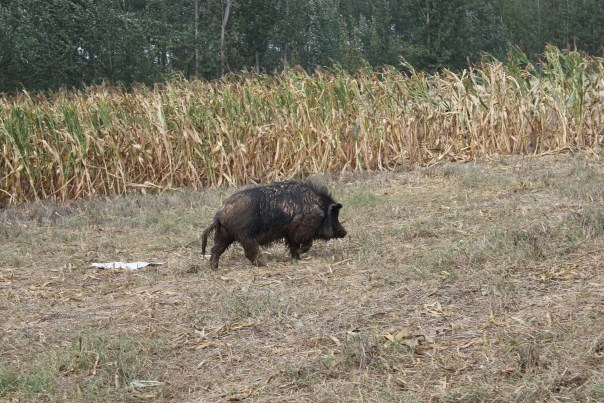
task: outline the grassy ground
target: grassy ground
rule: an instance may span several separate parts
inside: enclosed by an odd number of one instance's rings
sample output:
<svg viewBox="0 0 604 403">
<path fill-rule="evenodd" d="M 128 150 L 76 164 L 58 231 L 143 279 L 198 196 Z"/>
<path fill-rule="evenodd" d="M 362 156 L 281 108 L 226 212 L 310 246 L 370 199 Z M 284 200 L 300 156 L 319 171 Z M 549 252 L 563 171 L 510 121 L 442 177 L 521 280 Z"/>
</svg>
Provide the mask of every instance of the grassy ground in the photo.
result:
<svg viewBox="0 0 604 403">
<path fill-rule="evenodd" d="M 245 261 L 241 247 L 231 248 L 221 259 L 219 272 L 209 272 L 207 260 L 200 260 L 200 233 L 231 189 L 96 199 L 64 205 L 38 203 L 0 211 L 0 400 L 64 401 L 169 400 L 219 401 L 245 399 L 253 401 L 533 401 L 604 401 L 604 184 L 604 162 L 594 156 L 562 154 L 537 158 L 505 158 L 466 164 L 444 164 L 407 172 L 346 174 L 323 178 L 344 206 L 341 215 L 350 236 L 343 240 L 316 244 L 301 262 L 292 263 L 281 245 L 262 251 L 268 267 L 254 268 Z M 90 269 L 91 261 L 146 260 L 166 261 L 166 265 L 133 272 Z"/>
</svg>

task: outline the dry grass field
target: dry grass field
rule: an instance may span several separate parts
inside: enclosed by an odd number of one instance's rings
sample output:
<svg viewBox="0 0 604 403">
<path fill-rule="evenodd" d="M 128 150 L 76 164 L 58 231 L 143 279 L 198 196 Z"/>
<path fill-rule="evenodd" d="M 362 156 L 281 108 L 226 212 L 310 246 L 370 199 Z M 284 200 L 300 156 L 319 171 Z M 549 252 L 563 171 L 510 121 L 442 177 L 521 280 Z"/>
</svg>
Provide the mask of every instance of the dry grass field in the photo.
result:
<svg viewBox="0 0 604 403">
<path fill-rule="evenodd" d="M 250 266 L 238 245 L 222 257 L 220 269 L 213 273 L 200 255 L 200 234 L 224 198 L 235 190 L 178 191 L 156 195 L 135 194 L 57 204 L 40 202 L 0 210 L 0 401 L 251 401 L 262 402 L 289 401 L 604 401 L 604 162 L 594 153 L 495 158 L 474 163 L 445 163 L 407 171 L 383 173 L 348 173 L 320 177 L 344 206 L 341 217 L 350 235 L 342 240 L 316 244 L 300 262 L 291 262 L 282 244 L 262 251 L 267 267 Z M 119 260 L 166 261 L 166 265 L 133 271 L 91 269 L 90 263 Z"/>
</svg>

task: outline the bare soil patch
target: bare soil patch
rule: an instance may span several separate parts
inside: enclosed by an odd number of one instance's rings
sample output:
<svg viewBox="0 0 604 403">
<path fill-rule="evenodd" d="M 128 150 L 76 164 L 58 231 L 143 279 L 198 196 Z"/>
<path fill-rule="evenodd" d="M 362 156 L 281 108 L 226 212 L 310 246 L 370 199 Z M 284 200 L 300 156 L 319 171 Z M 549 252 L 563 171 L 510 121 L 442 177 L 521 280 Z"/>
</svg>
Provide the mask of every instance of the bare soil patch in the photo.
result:
<svg viewBox="0 0 604 403">
<path fill-rule="evenodd" d="M 604 399 L 604 162 L 595 156 L 565 154 L 543 157 L 498 158 L 469 164 L 448 163 L 406 172 L 350 173 L 322 178 L 344 206 L 340 215 L 349 234 L 343 241 L 317 242 L 301 262 L 292 262 L 282 244 L 261 251 L 267 267 L 251 267 L 237 245 L 224 254 L 215 273 L 200 256 L 200 233 L 231 189 L 94 199 L 63 205 L 40 202 L 0 211 L 0 400 L 169 401 L 480 401 L 600 401 Z M 90 262 L 160 260 L 168 264 L 134 271 L 91 269 Z"/>
</svg>

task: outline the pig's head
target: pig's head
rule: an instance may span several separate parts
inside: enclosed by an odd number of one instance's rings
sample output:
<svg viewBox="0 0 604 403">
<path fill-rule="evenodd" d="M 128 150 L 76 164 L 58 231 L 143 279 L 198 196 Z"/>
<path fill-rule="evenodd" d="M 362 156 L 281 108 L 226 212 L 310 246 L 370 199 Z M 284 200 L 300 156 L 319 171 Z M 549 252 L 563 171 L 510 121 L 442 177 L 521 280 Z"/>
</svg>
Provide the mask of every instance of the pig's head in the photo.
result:
<svg viewBox="0 0 604 403">
<path fill-rule="evenodd" d="M 329 204 L 323 226 L 319 234 L 318 238 L 327 240 L 335 238 L 341 238 L 345 237 L 347 233 L 346 231 L 339 221 L 339 212 L 342 207 L 342 204 L 338 203 Z"/>
</svg>

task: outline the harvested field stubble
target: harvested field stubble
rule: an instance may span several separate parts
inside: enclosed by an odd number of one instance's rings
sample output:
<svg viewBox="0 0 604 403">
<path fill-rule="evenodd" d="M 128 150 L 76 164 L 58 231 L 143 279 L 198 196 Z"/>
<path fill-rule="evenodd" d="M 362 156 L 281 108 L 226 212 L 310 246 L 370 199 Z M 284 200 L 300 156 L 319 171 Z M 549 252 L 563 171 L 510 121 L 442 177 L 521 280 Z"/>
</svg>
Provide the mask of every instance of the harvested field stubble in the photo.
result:
<svg viewBox="0 0 604 403">
<path fill-rule="evenodd" d="M 234 75 L 216 82 L 177 80 L 151 88 L 139 87 L 129 92 L 119 87 L 99 86 L 76 92 L 61 91 L 47 96 L 23 94 L 0 100 L 0 205 L 48 198 L 62 200 L 101 195 L 122 194 L 130 190 L 165 189 L 180 187 L 200 188 L 225 184 L 232 185 L 331 171 L 385 170 L 402 165 L 424 164 L 442 160 L 466 160 L 493 154 L 539 154 L 551 151 L 599 146 L 604 131 L 604 59 L 548 48 L 538 69 L 521 54 L 515 54 L 507 65 L 493 60 L 457 73 L 446 70 L 435 76 L 412 70 L 407 75 L 390 68 L 379 72 L 363 71 L 356 74 L 316 72 L 313 76 L 292 68 L 276 76 Z"/>
<path fill-rule="evenodd" d="M 349 238 L 316 245 L 299 264 L 290 261 L 281 245 L 263 251 L 267 267 L 257 268 L 247 263 L 239 246 L 224 254 L 219 272 L 207 270 L 207 260 L 200 260 L 199 233 L 231 190 L 185 191 L 73 202 L 67 206 L 41 202 L 0 210 L 0 399 L 63 401 L 120 401 L 129 400 L 214 401 L 244 399 L 261 402 L 288 401 L 600 401 L 604 400 L 604 192 L 602 181 L 604 162 L 594 156 L 562 154 L 537 158 L 509 157 L 469 164 L 444 163 L 407 172 L 343 174 L 329 183 L 342 205 Z M 91 261 L 162 259 L 167 265 L 134 272 L 94 270 L 87 267 Z"/>
</svg>

